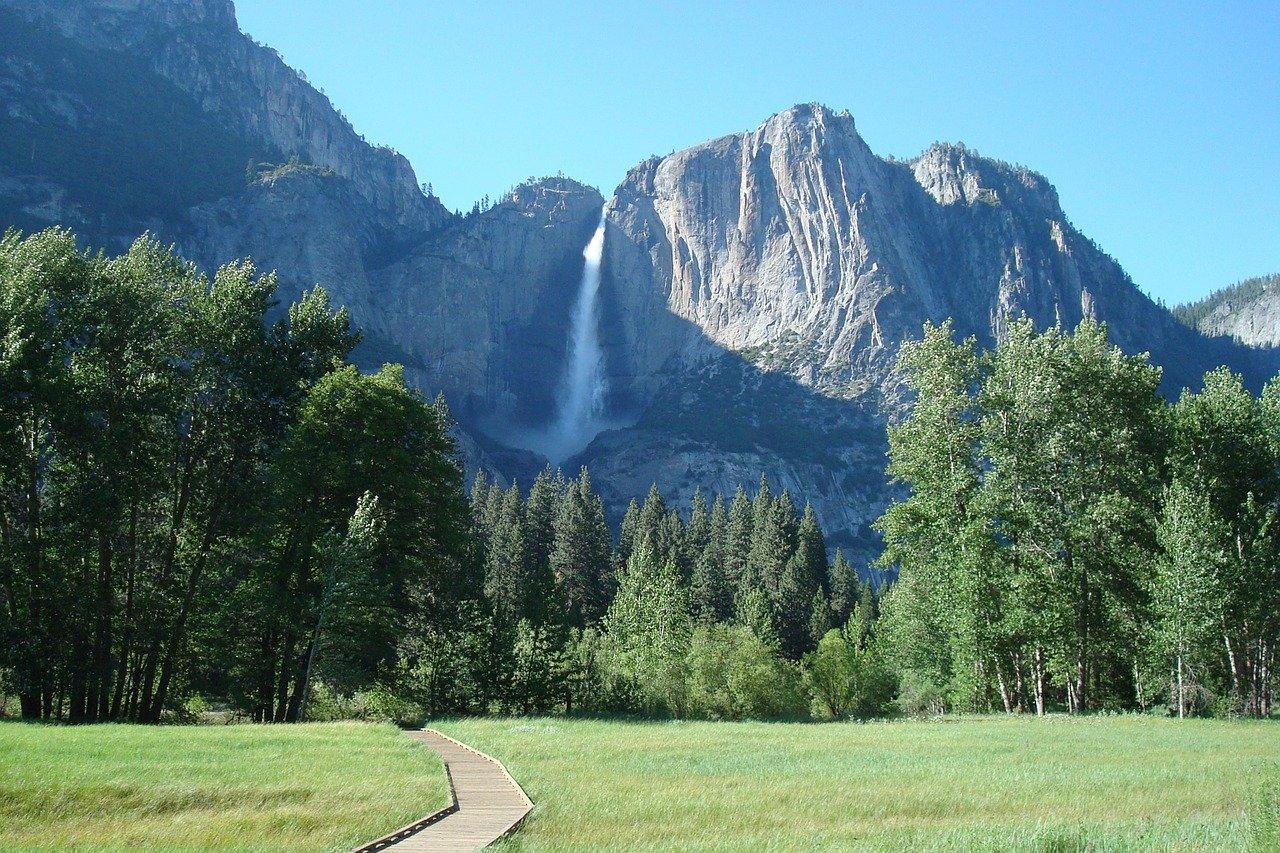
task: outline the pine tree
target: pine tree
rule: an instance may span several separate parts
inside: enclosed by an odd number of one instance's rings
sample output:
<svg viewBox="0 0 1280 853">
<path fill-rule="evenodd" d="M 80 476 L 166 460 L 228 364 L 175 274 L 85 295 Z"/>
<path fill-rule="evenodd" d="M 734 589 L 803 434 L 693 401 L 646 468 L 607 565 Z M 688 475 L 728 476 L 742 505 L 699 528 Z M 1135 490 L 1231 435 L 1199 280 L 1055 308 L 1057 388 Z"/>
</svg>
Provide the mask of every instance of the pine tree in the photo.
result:
<svg viewBox="0 0 1280 853">
<path fill-rule="evenodd" d="M 812 646 L 816 646 L 833 626 L 831 609 L 827 599 L 819 590 L 814 595 L 810 603 L 809 636 Z"/>
<path fill-rule="evenodd" d="M 727 583 L 734 589 L 740 589 L 747 584 L 747 567 L 751 549 L 753 533 L 753 506 L 744 489 L 740 484 L 736 491 L 730 507 L 726 532 L 724 564 L 724 572 Z"/>
<path fill-rule="evenodd" d="M 481 521 L 485 505 L 487 501 L 489 487 L 485 470 L 481 469 L 476 472 L 470 495 L 470 504 L 473 516 L 477 524 Z"/>
<path fill-rule="evenodd" d="M 682 561 L 689 567 L 695 566 L 709 545 L 711 521 L 709 509 L 699 487 L 694 493 L 691 503 L 689 521 L 684 534 Z"/>
<path fill-rule="evenodd" d="M 687 583 L 692 568 L 690 563 L 686 560 L 687 548 L 685 540 L 686 536 L 685 526 L 678 511 L 672 508 L 667 514 L 661 527 L 659 555 L 673 563 L 677 568 L 683 582 Z"/>
<path fill-rule="evenodd" d="M 528 573 L 529 561 L 523 506 L 518 486 L 513 483 L 509 490 L 501 494 L 497 521 L 490 537 L 490 546 L 486 555 L 485 594 L 501 619 L 512 625 L 525 615 L 529 592 Z M 491 492 L 490 505 L 494 501 Z"/>
<path fill-rule="evenodd" d="M 714 506 L 705 522 L 705 534 L 701 537 L 704 543 L 693 564 L 690 593 L 693 612 L 696 618 L 705 623 L 730 621 L 734 614 L 733 593 L 725 574 L 725 556 L 728 520 L 722 496 L 716 495 Z M 695 503 L 694 517 L 690 521 L 690 532 L 704 527 L 699 517 L 699 509 Z M 705 503 L 702 510 L 705 515 Z"/>
<path fill-rule="evenodd" d="M 751 538 L 744 569 L 740 579 L 739 589 L 764 588 L 767 576 L 771 574 L 776 578 L 780 573 L 780 567 L 787 558 L 783 531 L 776 525 L 777 517 L 773 512 L 773 499 L 766 476 L 762 474 L 757 491 L 751 503 Z"/>
<path fill-rule="evenodd" d="M 656 547 L 661 541 L 662 530 L 668 514 L 668 507 L 660 492 L 656 483 L 652 485 L 641 509 L 638 525 L 638 534 L 640 541 L 648 540 L 651 549 L 656 551 Z"/>
<path fill-rule="evenodd" d="M 651 487 L 639 515 L 636 532 L 636 546 L 645 542 L 655 558 L 662 562 L 670 562 L 680 568 L 681 555 L 681 542 L 683 538 L 683 526 L 677 514 L 669 508 L 655 483 Z"/>
<path fill-rule="evenodd" d="M 605 609 L 605 581 L 610 555 L 608 530 L 604 520 L 602 504 L 592 490 L 587 470 L 583 468 L 579 480 L 573 482 L 566 488 L 555 523 L 555 538 L 550 560 L 561 594 L 569 624 L 581 627 L 597 620 Z"/>
<path fill-rule="evenodd" d="M 769 494 L 768 480 L 760 477 L 760 490 L 756 495 L 751 528 L 751 550 L 747 562 L 746 578 L 742 587 L 758 587 L 764 591 L 774 609 L 781 615 L 781 607 L 792 613 L 797 609 L 789 597 L 799 594 L 804 600 L 799 607 L 808 607 L 810 595 L 808 580 L 799 577 L 799 567 L 792 567 L 791 573 L 787 574 L 787 563 L 795 551 L 796 527 L 795 506 L 790 495 L 784 492 L 775 501 Z"/>
<path fill-rule="evenodd" d="M 620 528 L 618 544 L 616 551 L 615 570 L 619 570 L 626 564 L 638 543 L 641 511 L 638 501 L 633 498 L 629 503 L 622 520 Z"/>
<path fill-rule="evenodd" d="M 602 617 L 613 597 L 615 582 L 611 543 L 612 537 L 607 523 L 603 499 L 594 491 L 587 469 L 583 466 L 578 483 L 587 515 L 588 529 L 589 558 L 593 567 L 593 573 L 597 580 L 598 600 L 596 608 L 583 614 L 592 625 Z"/>
<path fill-rule="evenodd" d="M 830 600 L 831 620 L 834 625 L 843 626 L 847 622 L 859 597 L 859 580 L 856 572 L 845 558 L 842 550 L 837 549 L 835 559 L 830 568 Z"/>
<path fill-rule="evenodd" d="M 814 580 L 820 590 L 826 593 L 830 588 L 830 581 L 826 542 L 815 512 L 811 504 L 807 503 L 797 532 L 797 551 L 801 555 L 806 567 L 805 573 Z"/>
<path fill-rule="evenodd" d="M 775 614 L 774 621 L 783 655 L 797 661 L 803 654 L 812 649 L 815 642 L 811 633 L 814 597 L 821 595 L 816 584 L 807 574 L 808 568 L 801 554 L 797 551 L 785 563 L 778 577 L 767 591 Z"/>
<path fill-rule="evenodd" d="M 564 491 L 563 479 L 553 474 L 549 466 L 537 475 L 529 493 L 526 509 L 528 544 L 531 559 L 536 567 L 546 567 L 554 544 L 556 518 L 559 513 Z"/>
<path fill-rule="evenodd" d="M 474 539 L 475 557 L 483 564 L 485 551 L 487 550 L 490 531 L 487 525 L 487 508 L 489 492 L 489 486 L 485 472 L 482 468 L 476 474 L 473 483 L 469 501 Z"/>
<path fill-rule="evenodd" d="M 862 646 L 868 642 L 876 620 L 878 616 L 878 605 L 872 584 L 868 583 L 861 585 L 857 604 L 846 626 L 846 630 L 857 645 Z"/>
</svg>

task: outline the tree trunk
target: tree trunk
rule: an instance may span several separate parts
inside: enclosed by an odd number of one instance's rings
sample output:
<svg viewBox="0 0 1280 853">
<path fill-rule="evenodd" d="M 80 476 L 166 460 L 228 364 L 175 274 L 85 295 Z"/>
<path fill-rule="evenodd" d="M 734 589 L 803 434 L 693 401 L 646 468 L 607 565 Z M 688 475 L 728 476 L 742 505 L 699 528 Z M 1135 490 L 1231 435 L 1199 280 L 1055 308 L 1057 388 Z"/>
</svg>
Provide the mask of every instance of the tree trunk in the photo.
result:
<svg viewBox="0 0 1280 853">
<path fill-rule="evenodd" d="M 1087 567 L 1082 564 L 1080 572 L 1080 601 L 1077 622 L 1077 657 L 1075 679 L 1074 711 L 1085 712 L 1089 709 L 1088 678 L 1089 626 L 1089 605 L 1090 592 L 1088 584 Z"/>
<path fill-rule="evenodd" d="M 1178 714 L 1179 719 L 1183 719 L 1185 715 L 1185 696 L 1184 687 L 1183 656 L 1180 649 L 1177 655 L 1176 670 Z"/>
<path fill-rule="evenodd" d="M 126 680 L 129 674 L 134 630 L 134 617 L 133 613 L 137 560 L 137 537 L 138 507 L 136 501 L 131 505 L 129 535 L 129 552 L 126 573 L 124 611 L 122 616 L 124 627 L 124 632 L 120 650 L 118 667 L 119 671 L 110 710 L 110 718 L 118 719 L 121 714 Z"/>
<path fill-rule="evenodd" d="M 1146 703 L 1143 690 L 1138 659 L 1135 657 L 1133 663 L 1133 674 L 1135 690 L 1135 698 L 1140 710 L 1146 711 Z"/>
<path fill-rule="evenodd" d="M 1226 629 L 1225 618 L 1223 621 L 1223 639 L 1226 652 L 1229 673 L 1231 678 L 1233 700 L 1238 701 L 1240 696 L 1240 685 L 1239 672 L 1236 654 L 1232 644 L 1231 639 Z"/>
<path fill-rule="evenodd" d="M 1037 716 L 1045 716 L 1045 661 L 1043 648 L 1036 646 L 1033 668 L 1034 680 L 1035 703 Z"/>
<path fill-rule="evenodd" d="M 185 629 L 208 557 L 220 525 L 224 493 L 220 494 L 210 508 L 206 528 L 189 574 L 181 608 L 170 635 L 160 673 L 160 679 L 148 713 L 148 721 L 155 722 L 159 720 L 179 654 L 185 642 Z"/>
<path fill-rule="evenodd" d="M 103 531 L 98 532 L 98 579 L 97 622 L 94 646 L 95 685 L 91 705 L 87 710 L 92 718 L 101 720 L 108 717 L 112 675 L 111 657 L 112 631 L 113 575 L 114 556 L 109 536 Z"/>
</svg>

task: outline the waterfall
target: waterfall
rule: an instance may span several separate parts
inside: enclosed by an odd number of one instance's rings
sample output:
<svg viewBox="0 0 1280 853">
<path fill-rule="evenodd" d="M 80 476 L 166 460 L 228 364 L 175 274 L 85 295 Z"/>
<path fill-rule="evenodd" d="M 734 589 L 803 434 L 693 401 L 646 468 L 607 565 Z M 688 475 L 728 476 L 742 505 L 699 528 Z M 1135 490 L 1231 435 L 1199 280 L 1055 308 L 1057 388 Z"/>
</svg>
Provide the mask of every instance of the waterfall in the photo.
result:
<svg viewBox="0 0 1280 853">
<path fill-rule="evenodd" d="M 523 444 L 541 452 L 556 466 L 587 446 L 596 435 L 609 425 L 604 416 L 606 389 L 603 354 L 599 334 L 598 300 L 606 222 L 603 209 L 597 227 L 583 252 L 584 263 L 569 330 L 567 360 L 558 388 L 557 405 L 553 421 L 546 427 L 525 435 Z"/>
<path fill-rule="evenodd" d="M 590 439 L 603 412 L 605 389 L 603 357 L 598 331 L 598 297 L 606 221 L 602 210 L 598 226 L 583 252 L 584 264 L 570 329 L 569 355 L 562 387 L 563 396 L 556 423 L 557 430 L 568 439 Z"/>
</svg>

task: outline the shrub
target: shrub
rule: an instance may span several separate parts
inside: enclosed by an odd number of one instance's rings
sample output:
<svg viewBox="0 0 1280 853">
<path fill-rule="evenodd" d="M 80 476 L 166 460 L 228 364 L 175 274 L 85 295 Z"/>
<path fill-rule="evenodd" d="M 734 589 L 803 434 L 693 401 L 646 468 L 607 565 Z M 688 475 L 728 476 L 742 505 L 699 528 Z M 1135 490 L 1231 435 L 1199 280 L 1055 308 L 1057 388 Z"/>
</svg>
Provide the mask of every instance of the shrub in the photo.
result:
<svg viewBox="0 0 1280 853">
<path fill-rule="evenodd" d="M 807 679 L 816 703 L 825 714 L 833 718 L 854 717 L 860 719 L 886 715 L 890 709 L 896 686 L 894 677 L 872 648 L 861 643 L 853 642 L 844 630 L 834 629 L 823 636 L 816 650 L 807 659 Z"/>
<path fill-rule="evenodd" d="M 801 674 L 796 666 L 782 659 L 776 650 L 746 627 L 717 624 L 698 627 L 692 635 L 689 652 L 686 657 L 688 716 L 717 720 L 800 718 L 807 716 L 808 696 L 803 692 Z"/>
<path fill-rule="evenodd" d="M 935 682 L 913 670 L 904 670 L 899 675 L 898 695 L 895 703 L 901 712 L 910 716 L 935 716 L 943 713 L 947 710 L 945 692 Z"/>
</svg>

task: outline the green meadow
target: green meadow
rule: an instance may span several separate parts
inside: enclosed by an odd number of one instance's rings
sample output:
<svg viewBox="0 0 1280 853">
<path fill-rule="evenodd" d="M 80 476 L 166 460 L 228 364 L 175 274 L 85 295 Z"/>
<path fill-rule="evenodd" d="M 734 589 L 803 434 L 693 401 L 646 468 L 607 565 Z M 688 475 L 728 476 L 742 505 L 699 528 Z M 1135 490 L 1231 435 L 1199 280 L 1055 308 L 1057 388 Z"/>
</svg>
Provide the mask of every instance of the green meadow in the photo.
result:
<svg viewBox="0 0 1280 853">
<path fill-rule="evenodd" d="M 1274 831 L 1280 728 L 1267 721 L 1174 720 L 1138 717 L 958 718 L 933 721 L 810 724 L 682 722 L 636 723 L 554 719 L 467 719 L 438 726 L 443 731 L 504 761 L 536 803 L 532 817 L 507 845 L 522 850 L 686 849 L 799 850 L 834 848 L 902 850 L 1280 850 Z"/>
<path fill-rule="evenodd" d="M 110 850 L 139 847 L 164 850 L 348 850 L 440 808 L 448 799 L 447 781 L 438 757 L 391 726 L 356 723 L 332 723 L 283 726 L 141 726 L 119 725 L 55 726 L 0 722 L 0 850 Z"/>
<path fill-rule="evenodd" d="M 1279 850 L 1280 728 L 1270 721 L 1175 720 L 1135 717 L 951 718 L 929 721 L 819 724 L 597 721 L 557 718 L 452 720 L 437 728 L 502 760 L 537 804 L 531 818 L 503 848 L 519 850 L 808 850 L 812 849 L 1098 851 L 1161 850 Z M 362 723 L 249 726 L 147 727 L 116 725 L 65 727 L 4 723 L 0 725 L 0 850 L 101 849 L 344 850 L 443 806 L 448 788 L 438 759 L 392 727 Z"/>
</svg>

